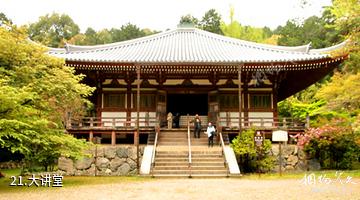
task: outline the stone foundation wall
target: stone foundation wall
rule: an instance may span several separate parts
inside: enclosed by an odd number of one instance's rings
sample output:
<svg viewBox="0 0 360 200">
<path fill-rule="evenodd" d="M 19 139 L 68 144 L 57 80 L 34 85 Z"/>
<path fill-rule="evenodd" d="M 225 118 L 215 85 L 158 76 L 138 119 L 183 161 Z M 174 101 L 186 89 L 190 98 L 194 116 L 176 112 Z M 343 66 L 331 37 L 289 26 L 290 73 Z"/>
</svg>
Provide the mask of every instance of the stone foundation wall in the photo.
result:
<svg viewBox="0 0 360 200">
<path fill-rule="evenodd" d="M 297 171 L 316 170 L 320 170 L 320 165 L 318 161 L 314 159 L 310 160 L 306 160 L 306 155 L 303 150 L 301 150 L 298 146 L 294 145 L 282 145 L 282 170 L 285 171 Z M 280 159 L 279 154 L 279 145 L 277 144 L 272 144 L 272 152 L 271 152 L 276 158 L 276 164 L 274 170 L 274 171 L 278 171 L 280 163 L 279 164 Z"/>
<path fill-rule="evenodd" d="M 92 156 L 88 157 L 85 156 L 81 159 L 74 161 L 68 158 L 62 157 L 58 158 L 58 164 L 59 172 L 65 175 L 88 176 L 94 176 L 95 174 L 101 176 L 121 176 L 132 175 L 137 174 L 137 168 L 136 159 L 137 155 L 136 150 L 136 146 L 131 145 L 127 146 L 120 145 L 122 146 L 98 146 L 97 149 L 95 147 L 88 152 Z M 144 149 L 144 147 L 140 146 L 140 165 Z"/>
<path fill-rule="evenodd" d="M 5 162 L 0 162 L 0 169 L 15 169 L 20 168 L 22 167 L 24 163 L 21 161 L 9 161 Z"/>
</svg>

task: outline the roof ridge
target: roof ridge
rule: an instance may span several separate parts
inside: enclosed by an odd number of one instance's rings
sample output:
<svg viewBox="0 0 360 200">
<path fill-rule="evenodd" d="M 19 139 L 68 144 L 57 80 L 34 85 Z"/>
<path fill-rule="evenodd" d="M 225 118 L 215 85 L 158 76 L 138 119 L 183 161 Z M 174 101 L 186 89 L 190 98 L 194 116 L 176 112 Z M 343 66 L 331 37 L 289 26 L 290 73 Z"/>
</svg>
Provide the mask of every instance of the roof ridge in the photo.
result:
<svg viewBox="0 0 360 200">
<path fill-rule="evenodd" d="M 150 40 L 153 38 L 163 37 L 164 35 L 168 35 L 177 30 L 175 29 L 171 30 L 169 30 L 167 31 L 154 34 L 141 37 L 128 40 L 111 43 L 106 44 L 92 45 L 93 46 L 87 45 L 75 45 L 66 43 L 65 45 L 65 49 L 67 49 L 67 53 L 72 52 L 80 52 L 95 51 L 108 49 L 124 45 L 132 44 L 138 42 L 140 42 L 144 40 Z"/>
<path fill-rule="evenodd" d="M 283 46 L 267 44 L 250 41 L 245 40 L 226 36 L 217 34 L 199 29 L 195 28 L 199 33 L 207 34 L 209 36 L 214 38 L 214 37 L 225 42 L 231 41 L 230 42 L 239 44 L 244 46 L 253 47 L 257 47 L 266 50 L 274 50 L 283 52 L 287 52 L 304 53 L 308 53 L 311 46 L 311 42 L 307 44 L 298 46 Z"/>
<path fill-rule="evenodd" d="M 99 51 L 114 48 L 116 48 L 120 46 L 129 45 L 146 42 L 150 41 L 154 39 L 159 39 L 167 36 L 171 36 L 172 34 L 184 32 L 190 32 L 197 33 L 206 37 L 218 40 L 223 42 L 230 43 L 246 47 L 257 48 L 262 50 L 266 50 L 282 52 L 295 53 L 304 53 L 308 54 L 310 49 L 310 43 L 305 45 L 288 47 L 290 46 L 282 46 L 266 44 L 256 42 L 248 41 L 236 38 L 233 38 L 222 35 L 217 34 L 206 31 L 193 27 L 178 27 L 178 28 L 146 36 L 129 40 L 112 43 L 107 44 L 93 45 L 92 46 L 88 45 L 79 45 L 65 44 L 65 51 L 56 50 L 53 52 L 61 53 L 84 52 L 88 52 Z"/>
</svg>

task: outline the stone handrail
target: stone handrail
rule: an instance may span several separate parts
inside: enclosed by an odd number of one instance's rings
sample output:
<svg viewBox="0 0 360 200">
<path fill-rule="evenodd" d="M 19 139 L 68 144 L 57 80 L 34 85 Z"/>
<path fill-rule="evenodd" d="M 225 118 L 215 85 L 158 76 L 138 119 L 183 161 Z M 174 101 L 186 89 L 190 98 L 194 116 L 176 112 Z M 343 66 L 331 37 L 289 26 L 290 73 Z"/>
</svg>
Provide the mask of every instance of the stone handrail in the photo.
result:
<svg viewBox="0 0 360 200">
<path fill-rule="evenodd" d="M 157 144 L 159 132 L 160 132 L 160 128 L 158 126 L 156 129 L 154 144 L 152 155 L 151 162 L 151 167 L 152 165 L 151 170 L 151 171 L 153 175 L 153 170 L 155 166 L 155 157 Z"/>
<path fill-rule="evenodd" d="M 187 129 L 188 145 L 188 149 L 189 153 L 188 153 L 189 169 L 189 176 L 190 178 L 192 173 L 191 170 L 192 160 L 191 147 L 190 132 L 190 124 L 189 115 L 187 115 Z"/>
<path fill-rule="evenodd" d="M 229 166 L 225 156 L 225 145 L 223 139 L 222 133 L 223 132 L 219 131 L 220 141 L 220 143 L 222 147 L 222 152 L 225 158 L 223 159 L 225 159 L 224 164 L 226 168 L 227 176 L 229 176 Z"/>
</svg>

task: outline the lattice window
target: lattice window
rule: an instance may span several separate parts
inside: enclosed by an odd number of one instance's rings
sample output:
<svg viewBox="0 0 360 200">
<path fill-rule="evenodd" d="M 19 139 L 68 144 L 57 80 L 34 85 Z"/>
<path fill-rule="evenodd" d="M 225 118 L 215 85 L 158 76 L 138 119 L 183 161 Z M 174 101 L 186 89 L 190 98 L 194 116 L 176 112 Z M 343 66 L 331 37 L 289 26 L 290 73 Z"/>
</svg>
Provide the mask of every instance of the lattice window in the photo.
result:
<svg viewBox="0 0 360 200">
<path fill-rule="evenodd" d="M 104 107 L 107 108 L 125 108 L 125 94 L 115 93 L 105 93 L 104 96 Z"/>
<path fill-rule="evenodd" d="M 269 94 L 251 94 L 250 97 L 250 107 L 256 109 L 258 109 L 271 108 L 271 95 Z"/>
</svg>

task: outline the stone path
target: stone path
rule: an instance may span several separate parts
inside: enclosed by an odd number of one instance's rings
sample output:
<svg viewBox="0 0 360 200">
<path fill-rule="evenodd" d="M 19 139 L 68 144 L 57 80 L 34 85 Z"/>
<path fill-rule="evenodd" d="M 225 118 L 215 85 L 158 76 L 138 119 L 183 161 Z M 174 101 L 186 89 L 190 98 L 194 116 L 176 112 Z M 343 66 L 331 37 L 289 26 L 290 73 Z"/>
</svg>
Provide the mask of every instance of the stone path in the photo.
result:
<svg viewBox="0 0 360 200">
<path fill-rule="evenodd" d="M 141 181 L 128 181 L 123 183 L 96 185 L 83 186 L 64 188 L 53 188 L 17 193 L 0 193 L 0 200 L 11 199 L 11 200 L 22 199 L 67 199 L 95 199 L 99 200 L 104 199 L 148 199 L 153 200 L 169 199 L 173 200 L 194 199 L 208 200 L 231 199 L 249 199 L 274 200 L 282 199 L 291 200 L 304 199 L 309 200 L 314 199 L 319 200 L 328 199 L 335 200 L 339 199 L 356 200 L 360 200 L 360 179 L 353 180 L 359 184 L 347 184 L 333 183 L 329 185 L 323 184 L 311 185 L 304 185 L 299 179 L 283 180 L 253 180 L 225 178 L 223 179 L 152 179 Z"/>
</svg>

